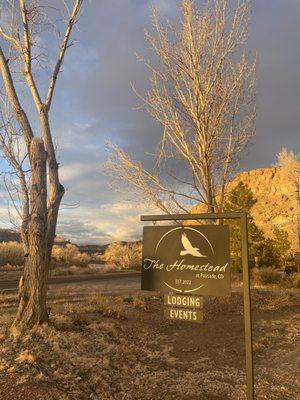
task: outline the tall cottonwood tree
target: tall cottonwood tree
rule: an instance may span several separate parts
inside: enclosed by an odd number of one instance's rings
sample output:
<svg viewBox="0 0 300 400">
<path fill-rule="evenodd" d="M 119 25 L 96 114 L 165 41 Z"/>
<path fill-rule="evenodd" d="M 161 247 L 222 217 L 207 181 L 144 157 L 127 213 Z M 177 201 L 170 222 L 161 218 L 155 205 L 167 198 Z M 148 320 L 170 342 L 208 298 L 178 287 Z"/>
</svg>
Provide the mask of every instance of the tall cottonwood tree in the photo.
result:
<svg viewBox="0 0 300 400">
<path fill-rule="evenodd" d="M 297 226 L 296 227 L 297 239 L 298 250 L 300 250 L 300 155 L 296 154 L 292 151 L 288 151 L 285 147 L 277 154 L 278 164 L 281 169 L 286 184 L 287 182 L 290 186 L 290 191 L 294 190 L 295 203 L 296 221 Z"/>
<path fill-rule="evenodd" d="M 58 32 L 47 12 L 52 13 L 55 7 L 47 8 L 44 3 L 38 1 L 14 0 L 1 0 L 0 51 L 0 73 L 3 85 L 2 106 L 2 119 L 0 141 L 1 150 L 19 182 L 21 207 L 21 235 L 24 248 L 25 260 L 24 274 L 19 283 L 19 308 L 12 328 L 20 330 L 47 322 L 49 316 L 46 303 L 47 281 L 52 249 L 55 237 L 59 208 L 64 192 L 64 188 L 59 179 L 59 165 L 57 161 L 49 114 L 57 81 L 67 49 L 71 46 L 71 35 L 79 15 L 83 0 L 72 0 L 72 8 L 68 9 L 65 1 L 61 2 L 61 8 L 67 11 L 67 19 L 64 34 L 61 38 L 57 57 L 53 64 L 49 48 L 45 46 L 49 32 Z M 32 99 L 38 116 L 24 112 L 24 93 L 27 91 Z M 37 79 L 38 72 L 46 75 L 45 62 L 54 66 L 49 75 L 48 89 L 44 91 L 44 82 Z M 46 60 L 44 52 L 49 49 L 49 55 Z M 43 34 L 47 35 L 43 41 Z"/>
<path fill-rule="evenodd" d="M 282 149 L 277 155 L 277 163 L 281 170 L 286 182 L 290 183 L 291 187 L 295 187 L 300 184 L 300 155 L 296 154 L 292 151 L 288 151 L 286 148 L 282 148 Z"/>
<path fill-rule="evenodd" d="M 147 169 L 118 146 L 109 143 L 110 156 L 104 166 L 105 173 L 113 177 L 113 186 L 130 193 L 137 194 L 167 213 L 182 211 L 188 212 L 193 203 L 204 203 L 209 212 L 222 211 L 226 192 L 226 183 L 233 175 L 237 167 L 241 156 L 255 132 L 255 61 L 249 61 L 245 51 L 248 35 L 249 13 L 249 5 L 247 1 L 237 1 L 235 7 L 231 10 L 229 0 L 209 0 L 204 7 L 198 7 L 194 0 L 181 0 L 181 18 L 173 23 L 169 21 L 161 21 L 154 9 L 152 15 L 152 32 L 144 32 L 147 42 L 155 57 L 151 60 L 140 57 L 149 71 L 150 88 L 145 96 L 136 92 L 142 101 L 141 107 L 162 127 L 162 137 L 153 158 L 153 170 Z M 171 161 L 173 171 L 168 167 Z"/>
</svg>

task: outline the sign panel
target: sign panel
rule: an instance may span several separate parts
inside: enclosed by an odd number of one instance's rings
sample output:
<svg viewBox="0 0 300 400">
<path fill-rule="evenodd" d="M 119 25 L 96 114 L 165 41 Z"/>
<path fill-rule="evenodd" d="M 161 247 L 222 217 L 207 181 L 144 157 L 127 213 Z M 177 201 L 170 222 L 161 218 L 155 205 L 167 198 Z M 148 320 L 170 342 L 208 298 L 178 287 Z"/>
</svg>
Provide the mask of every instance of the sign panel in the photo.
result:
<svg viewBox="0 0 300 400">
<path fill-rule="evenodd" d="M 212 225 L 196 226 L 172 226 L 144 227 L 143 236 L 142 284 L 142 290 L 158 291 L 176 294 L 191 295 L 201 295 L 222 296 L 230 294 L 231 290 L 230 281 L 230 274 L 229 227 L 225 225 Z"/>
<path fill-rule="evenodd" d="M 203 297 L 196 296 L 176 295 L 169 294 L 164 296 L 164 304 L 165 306 L 174 307 L 180 307 L 196 309 L 202 309 L 203 307 Z"/>
<path fill-rule="evenodd" d="M 190 322 L 201 323 L 203 322 L 203 313 L 202 311 L 189 309 L 173 308 L 165 307 L 164 310 L 164 314 L 165 318 L 173 320 L 190 321 Z"/>
</svg>

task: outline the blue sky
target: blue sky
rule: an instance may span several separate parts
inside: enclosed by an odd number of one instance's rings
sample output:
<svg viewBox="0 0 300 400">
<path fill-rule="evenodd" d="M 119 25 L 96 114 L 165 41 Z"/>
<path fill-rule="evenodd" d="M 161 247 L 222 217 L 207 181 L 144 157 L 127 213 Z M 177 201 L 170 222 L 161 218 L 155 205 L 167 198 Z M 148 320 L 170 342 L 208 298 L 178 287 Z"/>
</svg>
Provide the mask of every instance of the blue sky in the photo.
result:
<svg viewBox="0 0 300 400">
<path fill-rule="evenodd" d="M 130 87 L 132 81 L 142 92 L 147 86 L 147 73 L 134 54 L 147 52 L 143 34 L 143 28 L 149 25 L 150 5 L 156 6 L 161 14 L 174 17 L 179 9 L 177 0 L 92 0 L 84 2 L 82 15 L 74 35 L 77 43 L 69 51 L 59 79 L 51 116 L 53 130 L 58 149 L 62 180 L 67 190 L 59 221 L 58 232 L 79 243 L 105 243 L 114 240 L 131 240 L 139 238 L 141 234 L 140 214 L 147 211 L 143 204 L 132 204 L 108 187 L 107 180 L 101 173 L 101 164 L 106 157 L 105 140 L 117 143 L 133 154 L 136 159 L 147 160 L 145 153 L 152 150 L 161 132 L 160 127 L 154 124 L 147 115 L 134 109 L 138 102 Z M 258 69 L 257 102 L 258 106 L 257 133 L 250 150 L 242 162 L 241 169 L 248 169 L 269 166 L 275 162 L 276 154 L 284 146 L 300 154 L 300 114 L 299 109 L 300 87 L 299 71 L 300 59 L 300 4 L 299 0 L 254 0 L 249 45 L 249 51 L 258 53 Z M 8 223 L 7 208 L 7 196 L 1 185 L 0 192 L 0 225 L 4 226 Z M 0 168 L 6 168 L 2 162 Z"/>
</svg>

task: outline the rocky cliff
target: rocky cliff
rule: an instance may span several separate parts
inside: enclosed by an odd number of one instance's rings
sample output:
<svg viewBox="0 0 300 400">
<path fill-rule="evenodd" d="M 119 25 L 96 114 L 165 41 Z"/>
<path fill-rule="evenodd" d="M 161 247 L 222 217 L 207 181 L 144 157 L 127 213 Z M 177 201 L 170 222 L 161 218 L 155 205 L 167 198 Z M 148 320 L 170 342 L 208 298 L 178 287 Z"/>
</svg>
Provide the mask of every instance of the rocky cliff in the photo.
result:
<svg viewBox="0 0 300 400">
<path fill-rule="evenodd" d="M 257 226 L 263 230 L 268 237 L 272 237 L 272 233 L 275 227 L 286 230 L 288 232 L 292 247 L 297 248 L 297 205 L 294 186 L 285 178 L 285 175 L 281 169 L 276 167 L 270 168 L 262 168 L 240 173 L 236 177 L 233 181 L 228 184 L 227 191 L 232 190 L 240 181 L 249 186 L 256 201 L 252 209 L 252 215 Z M 192 213 L 201 212 L 201 205 L 193 208 Z"/>
</svg>

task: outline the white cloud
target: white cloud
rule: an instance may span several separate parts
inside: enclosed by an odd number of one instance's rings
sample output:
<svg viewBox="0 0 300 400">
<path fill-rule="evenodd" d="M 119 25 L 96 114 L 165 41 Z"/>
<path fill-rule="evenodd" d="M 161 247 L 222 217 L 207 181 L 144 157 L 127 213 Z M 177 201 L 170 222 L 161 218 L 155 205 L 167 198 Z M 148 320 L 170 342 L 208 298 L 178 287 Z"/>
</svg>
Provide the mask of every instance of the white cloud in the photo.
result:
<svg viewBox="0 0 300 400">
<path fill-rule="evenodd" d="M 167 13 L 174 9 L 174 0 L 154 0 L 153 2 L 153 6 L 161 13 Z"/>
<path fill-rule="evenodd" d="M 62 165 L 60 168 L 60 176 L 62 181 L 65 182 L 71 181 L 76 179 L 80 179 L 82 176 L 93 172 L 98 169 L 99 169 L 99 167 L 98 163 L 90 163 L 86 162 L 86 163 L 75 162 L 66 165 Z"/>
<path fill-rule="evenodd" d="M 145 214 L 151 214 L 157 212 L 157 210 L 152 209 L 142 204 L 123 202 L 112 203 L 93 207 L 83 207 L 79 206 L 79 208 L 62 210 L 60 214 L 58 229 L 58 233 L 63 235 L 71 239 L 77 243 L 95 243 L 102 244 L 114 241 L 129 241 L 141 239 L 143 225 L 140 220 L 140 215 Z"/>
</svg>

